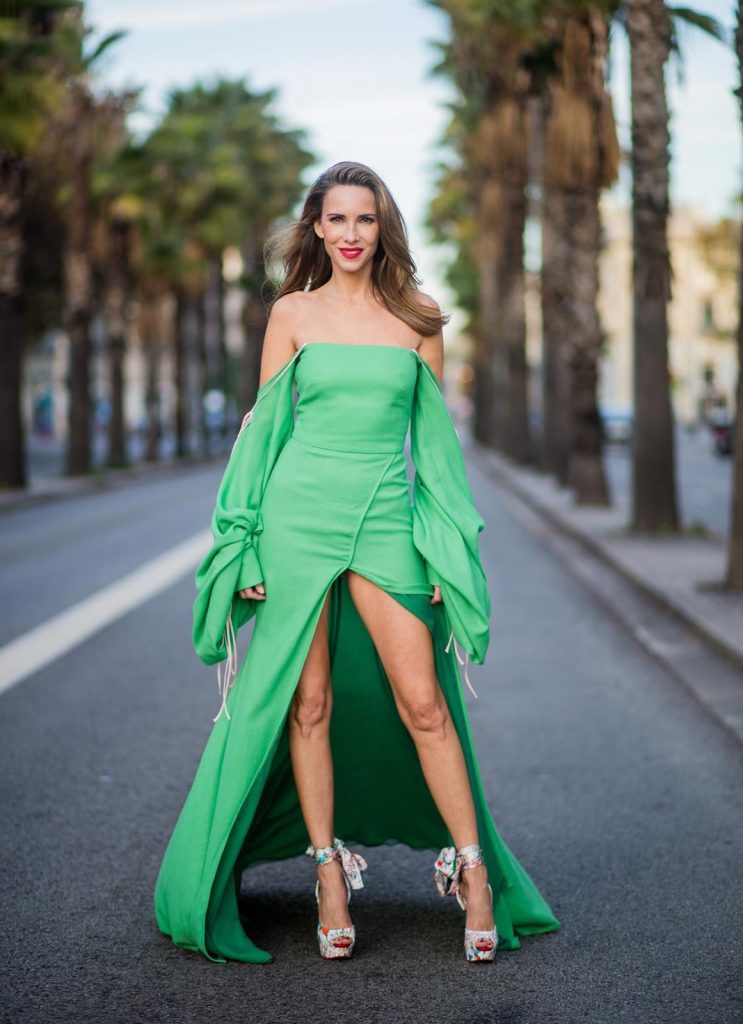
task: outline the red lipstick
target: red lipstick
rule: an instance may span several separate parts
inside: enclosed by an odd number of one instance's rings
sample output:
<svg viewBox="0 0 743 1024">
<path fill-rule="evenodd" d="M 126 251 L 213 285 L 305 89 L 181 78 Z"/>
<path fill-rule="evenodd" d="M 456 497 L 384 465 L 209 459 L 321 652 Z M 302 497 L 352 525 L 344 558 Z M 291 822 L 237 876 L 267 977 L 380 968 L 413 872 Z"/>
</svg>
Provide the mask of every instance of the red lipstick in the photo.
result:
<svg viewBox="0 0 743 1024">
<path fill-rule="evenodd" d="M 339 250 L 342 255 L 347 259 L 355 259 L 362 253 L 363 249 L 357 247 L 349 248 L 340 248 Z"/>
</svg>

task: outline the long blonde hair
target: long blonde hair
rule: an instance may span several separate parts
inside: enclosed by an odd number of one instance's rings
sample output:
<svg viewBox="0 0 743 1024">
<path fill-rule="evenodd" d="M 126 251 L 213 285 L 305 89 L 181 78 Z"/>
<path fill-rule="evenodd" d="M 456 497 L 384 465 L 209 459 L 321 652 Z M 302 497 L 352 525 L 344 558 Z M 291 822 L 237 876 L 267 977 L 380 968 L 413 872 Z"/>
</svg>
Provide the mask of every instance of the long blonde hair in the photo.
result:
<svg viewBox="0 0 743 1024">
<path fill-rule="evenodd" d="M 267 240 L 264 247 L 264 261 L 266 268 L 281 267 L 284 276 L 269 304 L 286 294 L 300 290 L 315 290 L 328 281 L 332 274 L 332 265 L 321 238 L 315 233 L 314 224 L 321 218 L 324 195 L 335 185 L 350 185 L 367 187 L 374 193 L 379 231 L 378 245 L 373 257 L 371 278 L 373 291 L 385 307 L 419 334 L 429 336 L 437 333 L 451 317 L 419 302 L 415 292 L 420 282 L 409 248 L 407 231 L 403 217 L 387 186 L 371 168 L 358 162 L 342 161 L 334 164 L 319 175 L 309 189 L 299 219 L 275 231 Z"/>
</svg>

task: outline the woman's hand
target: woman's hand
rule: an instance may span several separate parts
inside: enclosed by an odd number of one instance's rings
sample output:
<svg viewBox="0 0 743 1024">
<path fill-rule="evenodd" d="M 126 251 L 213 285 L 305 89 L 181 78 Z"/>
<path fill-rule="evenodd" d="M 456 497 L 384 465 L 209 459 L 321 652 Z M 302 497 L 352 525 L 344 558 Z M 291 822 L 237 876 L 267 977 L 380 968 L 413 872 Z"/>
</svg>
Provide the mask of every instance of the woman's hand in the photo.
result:
<svg viewBox="0 0 743 1024">
<path fill-rule="evenodd" d="M 434 593 L 429 603 L 441 603 L 443 600 L 441 593 L 440 586 L 434 584 Z"/>
<path fill-rule="evenodd" d="M 240 590 L 237 592 L 240 597 L 246 599 L 265 600 L 266 597 L 264 584 L 261 582 L 253 586 Z"/>
</svg>

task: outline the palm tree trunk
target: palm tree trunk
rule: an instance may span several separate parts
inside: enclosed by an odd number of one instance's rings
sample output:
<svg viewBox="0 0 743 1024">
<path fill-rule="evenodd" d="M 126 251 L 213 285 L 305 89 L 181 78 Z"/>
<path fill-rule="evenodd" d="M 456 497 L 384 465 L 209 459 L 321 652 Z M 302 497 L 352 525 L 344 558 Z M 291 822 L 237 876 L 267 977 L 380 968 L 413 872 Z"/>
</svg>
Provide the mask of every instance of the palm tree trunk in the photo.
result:
<svg viewBox="0 0 743 1024">
<path fill-rule="evenodd" d="M 520 462 L 531 461 L 531 446 L 528 415 L 528 371 L 526 352 L 524 237 L 527 209 L 528 150 L 526 142 L 527 124 L 527 98 L 524 92 L 509 92 L 498 95 L 481 116 L 470 143 L 471 185 L 477 208 L 478 322 L 474 393 L 475 403 L 474 432 L 478 439 Z"/>
<path fill-rule="evenodd" d="M 540 184 L 539 199 L 535 204 L 541 227 L 541 263 L 540 282 L 542 363 L 541 394 L 542 415 L 539 460 L 541 469 L 553 475 L 562 486 L 567 486 L 568 473 L 570 373 L 567 359 L 569 334 L 565 325 L 565 310 L 569 287 L 567 280 L 568 267 L 565 244 L 566 222 L 564 190 L 555 187 L 546 171 L 546 129 L 551 110 L 550 95 L 546 90 L 531 103 L 533 129 L 530 139 L 531 178 Z"/>
<path fill-rule="evenodd" d="M 23 201 L 25 166 L 21 159 L 3 155 L 0 159 L 0 335 L 3 339 L 0 343 L 0 487 L 24 487 L 27 481 L 25 460 L 24 429 L 21 406 L 23 335 L 23 321 L 21 303 L 21 272 L 23 245 Z"/>
<path fill-rule="evenodd" d="M 743 592 L 743 233 L 741 233 L 741 247 L 739 263 L 739 313 L 737 333 L 738 372 L 733 450 L 734 463 L 731 502 L 731 528 L 729 544 L 726 577 L 726 587 Z M 738 2 L 737 21 L 735 41 L 738 61 L 740 84 L 736 91 L 740 106 L 741 118 L 743 123 L 743 3 Z"/>
<path fill-rule="evenodd" d="M 566 280 L 568 269 L 566 239 L 566 205 L 563 191 L 545 184 L 543 188 L 542 211 L 542 277 L 541 298 L 542 320 L 542 378 L 543 412 L 541 458 L 543 468 L 555 476 L 561 485 L 567 486 L 569 457 L 570 401 L 569 332 L 566 315 L 566 308 L 569 286 Z"/>
<path fill-rule="evenodd" d="M 669 135 L 664 70 L 670 47 L 670 17 L 662 0 L 626 0 L 627 28 L 630 42 L 632 129 L 634 396 L 633 469 L 633 503 L 632 524 L 634 531 L 678 531 L 679 523 L 675 470 L 674 431 L 669 379 L 667 307 L 671 291 L 671 270 L 667 239 L 667 222 L 669 206 Z"/>
<path fill-rule="evenodd" d="M 743 306 L 742 304 L 737 334 L 738 374 L 733 449 L 734 464 L 731 503 L 730 534 L 726 578 L 726 586 L 732 590 L 743 591 Z M 743 296 L 743 245 L 740 252 L 742 265 L 739 288 Z"/>
<path fill-rule="evenodd" d="M 193 300 L 195 313 L 197 358 L 199 370 L 198 375 L 198 419 L 201 453 L 207 456 L 211 453 L 211 438 L 207 412 L 204 400 L 206 393 L 212 386 L 212 369 L 213 361 L 210 357 L 209 333 L 210 321 L 208 309 L 209 301 L 209 284 L 208 279 L 201 291 Z"/>
<path fill-rule="evenodd" d="M 173 323 L 173 356 L 175 403 L 175 430 L 176 456 L 180 458 L 188 454 L 188 387 L 186 345 L 186 322 L 188 303 L 184 288 L 180 285 L 175 292 L 175 305 Z"/>
<path fill-rule="evenodd" d="M 524 281 L 524 235 L 527 205 L 526 192 L 526 166 L 522 173 L 513 175 L 504 193 L 503 224 L 501 257 L 498 275 L 500 318 L 502 324 L 503 348 L 506 358 L 505 373 L 499 376 L 505 380 L 504 422 L 500 428 L 504 451 L 517 462 L 524 463 L 531 461 L 532 456 L 528 415 L 528 368 L 526 356 L 525 286 Z"/>
<path fill-rule="evenodd" d="M 110 378 L 111 412 L 109 434 L 108 467 L 124 467 L 129 463 L 126 445 L 125 402 L 125 381 L 124 364 L 127 344 L 128 316 L 131 283 L 130 264 L 130 250 L 131 226 L 127 221 L 114 217 L 110 225 L 111 243 L 105 304 Z"/>
<path fill-rule="evenodd" d="M 207 410 L 203 403 L 203 399 L 208 391 L 215 389 L 221 391 L 226 397 L 229 383 L 228 378 L 228 359 L 226 341 L 225 302 L 225 286 L 222 249 L 208 254 L 207 270 L 201 306 L 203 320 L 201 393 L 202 399 L 202 432 L 204 440 L 204 450 L 207 455 L 211 447 L 211 431 Z M 226 429 L 224 423 L 219 431 L 219 436 L 225 436 Z"/>
<path fill-rule="evenodd" d="M 223 254 L 221 251 L 214 257 L 213 266 L 214 310 L 216 322 L 216 327 L 218 362 L 218 382 L 215 382 L 224 395 L 226 409 L 227 396 L 229 392 L 229 359 L 227 347 L 227 334 L 225 305 L 226 297 L 226 287 L 223 260 Z M 222 421 L 219 433 L 222 438 L 226 438 L 228 431 L 226 416 Z"/>
<path fill-rule="evenodd" d="M 72 141 L 72 160 L 71 193 L 68 206 L 67 233 L 64 261 L 65 293 L 65 320 L 70 350 L 68 378 L 69 405 L 66 474 L 71 475 L 88 473 L 91 467 L 90 326 L 92 318 L 93 282 L 91 259 L 92 204 L 91 189 L 92 151 L 92 110 L 89 97 L 82 88 L 77 88 L 74 99 L 75 129 Z"/>
<path fill-rule="evenodd" d="M 243 410 L 251 408 L 255 400 L 259 385 L 263 338 L 267 322 L 266 306 L 261 296 L 261 292 L 265 279 L 262 255 L 257 236 L 251 232 L 245 236 L 242 248 L 244 291 L 244 299 L 242 313 L 243 341 L 243 352 L 241 364 L 240 398 Z"/>
<path fill-rule="evenodd" d="M 599 191 L 597 187 L 585 187 L 570 194 L 566 226 L 569 250 L 567 263 L 570 269 L 571 286 L 572 326 L 569 361 L 570 373 L 570 414 L 568 484 L 574 491 L 576 503 L 581 505 L 605 506 L 609 504 L 609 494 L 603 463 L 603 429 L 598 407 L 598 367 L 603 337 L 598 314 L 598 265 L 601 240 L 599 213 Z"/>
<path fill-rule="evenodd" d="M 473 432 L 476 439 L 485 446 L 495 447 L 499 444 L 497 395 L 503 393 L 504 361 L 502 354 L 502 337 L 499 326 L 498 282 L 501 193 L 497 184 L 490 178 L 482 182 L 478 191 L 478 236 L 476 249 L 478 274 L 478 327 L 474 357 L 473 401 L 474 405 Z"/>
<path fill-rule="evenodd" d="M 144 344 L 146 369 L 145 390 L 145 403 L 147 418 L 147 431 L 145 451 L 145 461 L 150 462 L 157 462 L 160 458 L 160 443 L 162 434 L 160 418 L 160 396 L 159 380 L 160 358 L 160 340 L 153 331 L 148 331 L 143 340 Z"/>
</svg>

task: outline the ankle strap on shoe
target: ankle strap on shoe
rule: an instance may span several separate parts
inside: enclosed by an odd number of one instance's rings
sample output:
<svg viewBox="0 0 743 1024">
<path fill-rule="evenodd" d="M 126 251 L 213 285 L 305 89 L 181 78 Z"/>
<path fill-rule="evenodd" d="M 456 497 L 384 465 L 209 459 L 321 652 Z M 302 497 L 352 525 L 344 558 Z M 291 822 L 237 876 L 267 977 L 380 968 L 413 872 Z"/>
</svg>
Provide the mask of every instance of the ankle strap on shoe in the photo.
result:
<svg viewBox="0 0 743 1024">
<path fill-rule="evenodd" d="M 435 862 L 435 873 L 434 877 L 437 889 L 441 896 L 458 894 L 462 870 L 479 866 L 485 863 L 481 847 L 475 843 L 457 850 L 455 847 L 443 847 Z"/>
<path fill-rule="evenodd" d="M 318 866 L 340 859 L 340 853 L 335 846 L 320 848 L 316 848 L 310 844 L 305 851 L 306 855 L 314 858 Z"/>
<path fill-rule="evenodd" d="M 457 852 L 462 861 L 462 868 L 463 870 L 480 866 L 485 863 L 482 848 L 477 844 L 473 844 L 459 849 Z"/>
<path fill-rule="evenodd" d="M 310 844 L 305 851 L 306 855 L 314 858 L 318 866 L 334 860 L 340 860 L 345 874 L 352 889 L 358 889 L 363 888 L 363 882 L 360 871 L 366 870 L 368 865 L 363 856 L 348 849 L 343 841 L 335 837 L 333 847 L 315 848 Z"/>
</svg>

